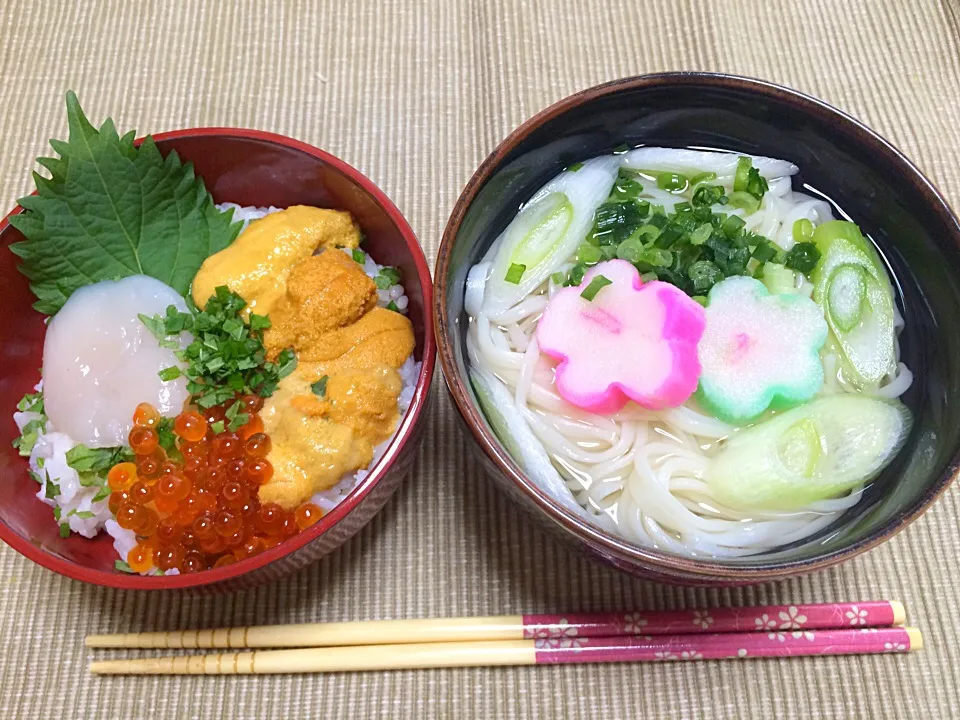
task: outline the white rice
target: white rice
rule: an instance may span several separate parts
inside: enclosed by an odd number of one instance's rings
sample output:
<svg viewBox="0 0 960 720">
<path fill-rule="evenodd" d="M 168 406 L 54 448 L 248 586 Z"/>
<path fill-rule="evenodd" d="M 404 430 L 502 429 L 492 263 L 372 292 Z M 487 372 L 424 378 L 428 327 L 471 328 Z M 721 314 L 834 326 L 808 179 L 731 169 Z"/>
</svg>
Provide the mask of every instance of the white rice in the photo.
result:
<svg viewBox="0 0 960 720">
<path fill-rule="evenodd" d="M 66 456 L 68 451 L 79 444 L 64 433 L 57 432 L 53 425 L 45 416 L 38 413 L 17 411 L 12 416 L 20 432 L 31 421 L 39 419 L 43 424 L 29 458 L 30 470 L 43 480 L 36 496 L 50 507 L 59 509 L 61 523 L 67 523 L 71 531 L 92 539 L 112 516 L 108 507 L 108 498 L 93 502 L 94 498 L 100 488 L 96 486 L 82 486 L 77 472 L 68 465 Z M 59 488 L 59 493 L 51 498 L 47 498 L 47 479 Z M 42 381 L 34 389 L 42 392 Z"/>
<path fill-rule="evenodd" d="M 363 480 L 376 465 L 396 435 L 396 430 L 391 437 L 375 447 L 372 462 L 366 468 L 344 476 L 335 486 L 312 497 L 311 501 L 323 509 L 325 513 L 336 507 L 359 482 Z M 403 387 L 398 398 L 398 409 L 402 419 L 412 400 L 421 366 L 411 355 L 405 361 L 399 369 Z M 216 205 L 222 212 L 232 208 L 234 212 L 233 219 L 244 223 L 244 230 L 249 222 L 281 210 L 276 207 L 245 207 L 230 203 Z M 402 285 L 396 284 L 386 289 L 378 289 L 378 305 L 385 308 L 392 300 L 396 305 L 397 309 L 406 314 L 408 301 Z M 364 252 L 363 270 L 368 277 L 375 278 L 385 266 L 376 263 L 369 253 Z M 352 257 L 353 251 L 344 247 L 343 251 Z"/>
</svg>

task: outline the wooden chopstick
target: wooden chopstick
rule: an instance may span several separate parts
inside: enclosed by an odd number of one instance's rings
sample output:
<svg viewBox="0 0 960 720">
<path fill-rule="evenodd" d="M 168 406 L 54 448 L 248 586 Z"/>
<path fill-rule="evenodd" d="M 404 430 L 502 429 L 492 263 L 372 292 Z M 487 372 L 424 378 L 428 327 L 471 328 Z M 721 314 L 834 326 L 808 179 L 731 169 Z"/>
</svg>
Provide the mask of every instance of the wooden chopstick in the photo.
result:
<svg viewBox="0 0 960 720">
<path fill-rule="evenodd" d="M 887 627 L 865 631 L 861 629 L 727 633 L 649 636 L 543 638 L 539 639 L 461 642 L 423 643 L 292 649 L 92 662 L 90 668 L 92 673 L 137 675 L 156 674 L 216 675 L 309 673 L 570 663 L 642 662 L 891 653 L 908 652 L 922 648 L 922 636 L 917 628 Z"/>
<path fill-rule="evenodd" d="M 619 613 L 547 615 L 522 615 L 490 617 L 422 619 L 319 623 L 127 634 L 91 635 L 86 638 L 86 646 L 94 648 L 291 648 L 459 642 L 528 640 L 533 639 L 611 637 L 636 635 L 651 636 L 694 634 L 825 630 L 849 627 L 885 627 L 902 625 L 905 620 L 905 607 L 898 601 L 870 601 L 855 603 L 807 604 L 653 612 L 633 611 Z"/>
</svg>

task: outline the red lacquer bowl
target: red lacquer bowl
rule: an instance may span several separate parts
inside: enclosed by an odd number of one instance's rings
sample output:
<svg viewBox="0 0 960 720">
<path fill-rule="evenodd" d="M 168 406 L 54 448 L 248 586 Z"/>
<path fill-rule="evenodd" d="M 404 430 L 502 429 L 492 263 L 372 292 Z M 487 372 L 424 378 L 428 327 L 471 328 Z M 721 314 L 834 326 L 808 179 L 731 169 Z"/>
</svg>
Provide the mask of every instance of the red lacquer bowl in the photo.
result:
<svg viewBox="0 0 960 720">
<path fill-rule="evenodd" d="M 435 358 L 433 327 L 429 315 L 433 300 L 429 267 L 412 229 L 387 196 L 357 170 L 324 151 L 282 136 L 251 130 L 204 128 L 174 131 L 153 136 L 162 154 L 175 150 L 183 160 L 192 162 L 216 201 L 261 206 L 312 205 L 350 211 L 366 236 L 364 246 L 379 263 L 397 266 L 401 270 L 416 341 L 415 358 L 423 362 L 414 398 L 389 449 L 369 474 L 343 502 L 312 527 L 260 555 L 224 567 L 195 574 L 147 577 L 116 572 L 112 539 L 102 532 L 94 541 L 77 536 L 61 538 L 50 508 L 35 497 L 37 485 L 28 475 L 28 465 L 10 445 L 18 433 L 11 416 L 19 399 L 36 384 L 41 364 L 45 318 L 32 309 L 33 296 L 8 246 L 24 238 L 6 219 L 22 211 L 18 206 L 0 224 L 0 305 L 4 310 L 0 359 L 0 538 L 34 562 L 68 577 L 98 585 L 128 589 L 201 588 L 205 590 L 233 590 L 251 587 L 280 577 L 313 562 L 344 543 L 377 513 L 410 470 L 422 435 Z"/>
</svg>

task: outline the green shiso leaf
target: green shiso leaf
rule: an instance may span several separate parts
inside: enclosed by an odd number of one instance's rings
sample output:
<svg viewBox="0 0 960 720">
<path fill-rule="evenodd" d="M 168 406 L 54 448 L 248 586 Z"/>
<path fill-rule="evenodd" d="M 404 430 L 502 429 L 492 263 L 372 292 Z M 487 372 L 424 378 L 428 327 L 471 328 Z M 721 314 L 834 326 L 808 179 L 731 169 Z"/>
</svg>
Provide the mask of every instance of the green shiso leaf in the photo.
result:
<svg viewBox="0 0 960 720">
<path fill-rule="evenodd" d="M 36 298 L 35 309 L 49 315 L 56 313 L 76 289 L 99 281 L 143 274 L 158 278 L 185 296 L 203 260 L 230 245 L 242 226 L 232 221 L 232 213 L 221 213 L 190 163 L 184 164 L 174 151 L 163 157 L 149 135 L 137 149 L 133 132 L 120 136 L 109 118 L 97 129 L 87 120 L 73 91 L 66 98 L 70 141 L 50 141 L 60 158 L 39 158 L 38 163 L 52 173 L 50 179 L 34 173 L 38 193 L 18 200 L 25 211 L 10 221 L 27 239 L 10 247 L 22 259 L 20 270 L 29 280 Z"/>
</svg>

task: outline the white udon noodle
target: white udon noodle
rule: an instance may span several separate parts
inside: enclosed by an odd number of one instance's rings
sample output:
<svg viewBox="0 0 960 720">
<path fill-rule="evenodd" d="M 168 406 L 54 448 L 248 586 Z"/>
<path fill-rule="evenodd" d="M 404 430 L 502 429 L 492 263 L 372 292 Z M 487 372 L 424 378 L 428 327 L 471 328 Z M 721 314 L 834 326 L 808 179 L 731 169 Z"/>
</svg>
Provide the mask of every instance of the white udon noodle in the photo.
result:
<svg viewBox="0 0 960 720">
<path fill-rule="evenodd" d="M 494 322 L 480 312 L 471 318 L 467 341 L 470 364 L 491 372 L 513 392 L 516 409 L 545 449 L 575 499 L 599 525 L 633 542 L 690 557 L 732 558 L 770 550 L 804 539 L 827 527 L 862 498 L 863 486 L 843 496 L 811 503 L 802 509 L 787 511 L 742 511 L 724 505 L 715 498 L 704 478 L 709 461 L 736 427 L 700 412 L 692 401 L 674 410 L 649 411 L 631 402 L 615 415 L 603 416 L 587 412 L 565 402 L 554 389 L 554 360 L 539 353 L 534 331 L 549 298 L 560 288 L 549 280 Z M 834 218 L 829 203 L 792 190 L 790 177 L 773 179 L 758 211 L 748 215 L 739 210 L 747 229 L 766 236 L 787 250 L 793 245 L 792 230 L 795 221 L 805 217 L 816 225 Z M 820 393 L 859 392 L 841 378 L 836 354 L 822 352 L 826 381 Z M 899 361 L 896 371 L 882 383 L 877 395 L 895 399 L 909 388 L 913 374 Z M 668 213 L 683 197 L 647 187 L 641 196 L 664 205 Z M 805 280 L 798 290 L 809 295 L 813 287 Z M 896 310 L 897 334 L 903 329 L 903 319 Z M 492 247 L 484 260 L 490 260 L 498 248 Z"/>
</svg>

